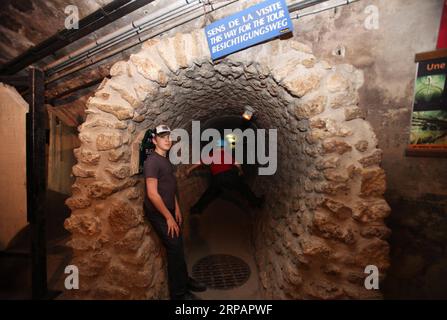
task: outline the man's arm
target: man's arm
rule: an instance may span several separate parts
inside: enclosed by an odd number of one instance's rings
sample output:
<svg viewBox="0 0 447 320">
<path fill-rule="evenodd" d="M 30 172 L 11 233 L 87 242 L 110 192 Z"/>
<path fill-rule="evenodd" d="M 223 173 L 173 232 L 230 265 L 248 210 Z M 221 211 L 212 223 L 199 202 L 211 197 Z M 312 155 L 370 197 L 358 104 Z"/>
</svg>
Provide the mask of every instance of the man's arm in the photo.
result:
<svg viewBox="0 0 447 320">
<path fill-rule="evenodd" d="M 158 179 L 154 178 L 147 178 L 146 181 L 147 191 L 147 195 L 149 199 L 158 211 L 159 212 L 167 219 L 171 216 L 171 215 L 158 192 Z"/>
<path fill-rule="evenodd" d="M 182 222 L 182 216 L 179 204 L 178 203 L 177 196 L 175 196 L 175 214 L 176 220 L 179 226 L 181 226 Z"/>
</svg>

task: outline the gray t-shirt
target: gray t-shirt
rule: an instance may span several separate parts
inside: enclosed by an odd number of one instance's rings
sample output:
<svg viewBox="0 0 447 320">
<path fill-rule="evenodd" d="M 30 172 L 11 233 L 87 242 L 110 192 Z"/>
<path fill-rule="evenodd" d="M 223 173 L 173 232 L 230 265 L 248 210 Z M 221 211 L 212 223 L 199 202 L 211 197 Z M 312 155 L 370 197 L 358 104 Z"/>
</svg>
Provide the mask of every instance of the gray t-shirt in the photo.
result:
<svg viewBox="0 0 447 320">
<path fill-rule="evenodd" d="M 168 158 L 160 155 L 154 151 L 148 155 L 144 163 L 144 174 L 145 178 L 156 178 L 158 181 L 158 191 L 165 205 L 171 212 L 175 212 L 175 198 L 177 187 L 176 178 L 174 174 L 174 169 Z M 156 212 L 158 211 L 150 201 L 147 195 L 147 190 L 146 190 L 144 202 L 147 212 Z"/>
</svg>

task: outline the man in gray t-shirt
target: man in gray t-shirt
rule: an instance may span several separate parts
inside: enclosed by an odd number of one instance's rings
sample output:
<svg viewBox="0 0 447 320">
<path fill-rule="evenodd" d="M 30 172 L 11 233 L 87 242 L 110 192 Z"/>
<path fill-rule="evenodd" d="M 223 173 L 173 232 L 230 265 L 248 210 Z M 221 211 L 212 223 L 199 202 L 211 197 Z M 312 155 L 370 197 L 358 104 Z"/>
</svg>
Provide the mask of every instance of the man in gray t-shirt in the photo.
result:
<svg viewBox="0 0 447 320">
<path fill-rule="evenodd" d="M 144 173 L 146 184 L 146 194 L 144 202 L 145 214 L 162 241 L 166 249 L 168 264 L 168 281 L 171 299 L 197 299 L 190 291 L 202 291 L 206 290 L 205 285 L 196 281 L 192 278 L 188 276 L 187 268 L 184 255 L 183 240 L 181 232 L 182 220 L 182 216 L 176 195 L 177 184 L 172 165 L 166 155 L 173 144 L 170 138 L 170 129 L 165 125 L 161 125 L 156 127 L 152 141 L 155 146 L 155 150 L 150 153 L 144 163 Z"/>
<path fill-rule="evenodd" d="M 177 185 L 173 167 L 171 163 L 167 157 L 161 155 L 154 151 L 152 151 L 145 160 L 144 165 L 144 172 L 145 178 L 153 178 L 158 179 L 157 190 L 163 201 L 167 209 L 171 212 L 175 212 L 175 208 Z M 145 205 L 148 213 L 152 213 L 158 211 L 154 205 L 149 199 L 148 197 L 145 197 Z"/>
</svg>

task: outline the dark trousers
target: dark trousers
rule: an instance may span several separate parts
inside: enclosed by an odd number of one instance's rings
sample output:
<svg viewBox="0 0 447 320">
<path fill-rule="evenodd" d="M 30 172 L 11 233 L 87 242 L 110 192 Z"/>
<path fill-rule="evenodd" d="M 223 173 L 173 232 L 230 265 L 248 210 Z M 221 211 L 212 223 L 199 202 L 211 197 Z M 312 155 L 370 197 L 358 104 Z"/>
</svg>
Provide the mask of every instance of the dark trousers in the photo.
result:
<svg viewBox="0 0 447 320">
<path fill-rule="evenodd" d="M 193 205 L 192 209 L 201 212 L 214 200 L 217 198 L 224 189 L 236 191 L 249 201 L 251 205 L 256 206 L 259 200 L 249 187 L 243 180 L 236 169 L 232 169 L 212 176 L 210 184 L 206 191 L 202 195 L 195 205 Z"/>
<path fill-rule="evenodd" d="M 168 267 L 168 283 L 171 299 L 175 299 L 186 293 L 187 287 L 188 273 L 184 253 L 183 238 L 181 233 L 177 238 L 174 234 L 174 237 L 168 236 L 168 230 L 166 220 L 163 215 L 157 212 L 150 212 L 145 208 L 146 215 L 151 224 L 160 238 L 166 250 Z M 175 219 L 174 211 L 170 211 Z"/>
</svg>

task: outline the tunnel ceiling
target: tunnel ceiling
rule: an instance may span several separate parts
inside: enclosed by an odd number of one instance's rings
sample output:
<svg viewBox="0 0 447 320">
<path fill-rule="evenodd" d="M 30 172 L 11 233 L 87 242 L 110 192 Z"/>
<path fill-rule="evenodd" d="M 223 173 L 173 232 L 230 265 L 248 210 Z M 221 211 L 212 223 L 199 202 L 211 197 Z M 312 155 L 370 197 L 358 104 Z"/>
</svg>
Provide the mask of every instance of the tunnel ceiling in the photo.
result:
<svg viewBox="0 0 447 320">
<path fill-rule="evenodd" d="M 64 28 L 64 21 L 67 16 L 63 10 L 69 5 L 76 5 L 79 9 L 79 16 L 81 19 L 103 6 L 111 2 L 113 0 L 54 0 L 50 1 L 30 0 L 2 0 L 0 3 L 0 65 L 16 57 L 30 48 L 38 44 Z"/>
<path fill-rule="evenodd" d="M 31 48 L 49 38 L 65 28 L 64 23 L 68 15 L 64 11 L 67 6 L 73 5 L 77 7 L 79 11 L 79 20 L 103 7 L 113 2 L 113 0 L 53 0 L 49 1 L 33 0 L 2 0 L 0 3 L 0 66 L 9 61 L 17 57 Z M 164 6 L 168 5 L 175 0 L 164 0 L 150 3 L 124 16 L 97 30 L 40 61 L 36 62 L 37 66 L 42 67 L 55 59 L 67 54 L 102 36 L 110 33 L 134 21 L 158 10 Z"/>
<path fill-rule="evenodd" d="M 106 5 L 111 4 L 113 0 L 77 0 L 73 1 L 61 0 L 46 1 L 32 0 L 6 0 L 0 2 L 0 67 L 10 61 L 64 29 L 64 22 L 67 16 L 64 10 L 69 5 L 74 5 L 78 7 L 80 20 Z M 88 98 L 93 92 L 97 84 L 85 89 L 76 91 L 68 95 L 68 99 L 64 97 L 53 99 L 54 97 L 70 88 L 84 84 L 94 78 L 105 77 L 109 75 L 110 66 L 113 62 L 127 57 L 137 49 L 132 48 L 122 53 L 59 80 L 47 85 L 46 91 L 47 109 L 67 126 L 76 127 L 85 120 L 85 104 Z M 164 6 L 170 4 L 174 0 L 164 0 L 150 3 L 120 18 L 59 50 L 51 55 L 32 64 L 42 68 L 57 59 L 76 50 L 100 37 L 115 31 L 124 26 L 151 13 L 155 12 Z M 20 73 L 24 73 L 23 69 Z"/>
</svg>

